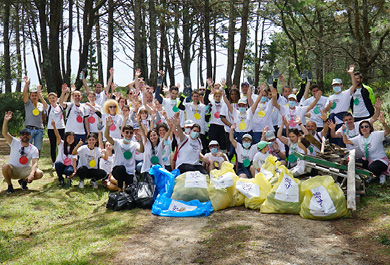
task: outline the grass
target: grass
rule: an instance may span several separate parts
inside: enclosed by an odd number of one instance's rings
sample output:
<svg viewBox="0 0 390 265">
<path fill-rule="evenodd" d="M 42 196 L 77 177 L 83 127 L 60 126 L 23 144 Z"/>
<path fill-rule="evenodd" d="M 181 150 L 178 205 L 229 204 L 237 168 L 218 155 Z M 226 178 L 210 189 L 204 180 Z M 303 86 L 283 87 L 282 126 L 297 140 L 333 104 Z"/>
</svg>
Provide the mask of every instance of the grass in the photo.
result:
<svg viewBox="0 0 390 265">
<path fill-rule="evenodd" d="M 5 194 L 6 184 L 3 180 L 0 184 L 0 264 L 97 264 L 108 263 L 110 258 L 118 251 L 114 243 L 127 237 L 141 226 L 150 215 L 150 211 L 136 209 L 124 212 L 113 212 L 105 208 L 108 192 L 101 187 L 96 190 L 87 185 L 85 189 L 81 190 L 76 185 L 69 189 L 60 189 L 56 175 L 51 169 L 51 164 L 48 153 L 43 151 L 39 164 L 44 173 L 44 178 L 29 185 L 29 191 L 20 190 L 17 182 L 13 181 L 16 192 L 10 195 Z M 46 142 L 43 150 L 49 150 Z"/>
</svg>

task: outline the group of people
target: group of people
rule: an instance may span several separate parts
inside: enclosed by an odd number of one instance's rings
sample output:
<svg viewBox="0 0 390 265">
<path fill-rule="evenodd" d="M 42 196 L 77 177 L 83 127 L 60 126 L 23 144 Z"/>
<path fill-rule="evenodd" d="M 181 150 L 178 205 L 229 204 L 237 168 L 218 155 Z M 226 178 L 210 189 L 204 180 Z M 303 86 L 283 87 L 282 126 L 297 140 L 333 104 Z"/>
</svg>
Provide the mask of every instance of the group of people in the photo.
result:
<svg viewBox="0 0 390 265">
<path fill-rule="evenodd" d="M 381 111 L 381 101 L 375 98 L 371 88 L 363 84 L 362 76 L 352 64 L 347 70 L 352 82 L 351 86 L 344 90 L 342 79 L 333 78 L 332 86 L 334 93 L 328 97 L 323 96 L 322 88 L 311 82 L 310 78 L 303 75 L 299 91 L 294 91 L 284 83 L 283 75 L 254 90 L 246 81 L 242 83 L 240 89 L 234 86 L 228 88 L 223 80 L 215 85 L 211 79 L 207 79 L 207 86 L 194 90 L 190 89 L 190 96 L 179 95 L 179 85 L 162 89 L 162 72 L 154 89 L 143 82 L 139 69 L 135 73 L 135 79 L 128 86 L 126 95 L 115 91 L 112 68 L 105 90 L 101 84 L 96 84 L 93 91 L 89 87 L 82 72 L 87 102 L 82 102 L 82 93 L 73 86 L 63 85 L 60 97 L 52 92 L 48 94 L 48 102 L 43 98 L 41 88 L 29 89 L 30 81 L 26 76 L 23 94 L 25 109 L 25 127 L 17 138 L 8 134 L 8 123 L 12 116 L 10 110 L 5 114 L 2 133 L 11 148 L 9 161 L 3 165 L 2 171 L 8 186 L 8 193 L 14 192 L 11 179 L 17 179 L 23 190 L 29 183 L 42 177 L 43 173 L 37 166 L 42 148 L 45 120 L 50 144 L 50 155 L 61 186 L 65 185 L 65 180 L 79 179 L 79 187 L 84 189 L 84 180 L 89 178 L 93 188 L 98 188 L 98 179 L 111 191 L 120 191 L 137 180 L 138 175 L 147 174 L 151 167 L 158 164 L 168 170 L 179 169 L 181 173 L 189 171 L 199 171 L 207 175 L 212 169 L 219 169 L 224 161 L 236 160 L 235 168 L 239 177 L 253 178 L 260 170 L 268 155 L 274 155 L 282 164 L 288 166 L 296 176 L 305 173 L 304 165 L 295 154 L 314 155 L 319 151 L 315 145 L 305 139 L 304 135 L 310 135 L 320 142 L 327 138 L 332 142 L 350 150 L 356 149 L 356 158 L 383 182 L 388 171 L 389 162 L 382 143 L 390 130 Z M 374 131 L 373 124 L 378 119 L 383 125 L 385 131 Z M 277 92 L 278 81 L 282 82 L 282 94 Z"/>
</svg>

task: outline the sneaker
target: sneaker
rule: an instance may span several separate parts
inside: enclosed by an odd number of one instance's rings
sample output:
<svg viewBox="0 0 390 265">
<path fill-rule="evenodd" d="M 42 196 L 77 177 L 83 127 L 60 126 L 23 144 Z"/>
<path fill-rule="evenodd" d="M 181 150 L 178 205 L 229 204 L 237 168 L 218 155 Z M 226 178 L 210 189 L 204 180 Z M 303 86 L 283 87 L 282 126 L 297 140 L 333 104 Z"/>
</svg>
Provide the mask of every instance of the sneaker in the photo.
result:
<svg viewBox="0 0 390 265">
<path fill-rule="evenodd" d="M 13 185 L 9 185 L 7 190 L 7 194 L 15 193 L 14 192 Z"/>
<path fill-rule="evenodd" d="M 91 180 L 91 182 L 92 188 L 97 189 L 98 189 L 98 185 L 96 181 Z"/>
<path fill-rule="evenodd" d="M 379 176 L 379 182 L 381 185 L 385 183 L 386 179 L 386 175 L 383 174 Z"/>
<path fill-rule="evenodd" d="M 52 170 L 55 170 L 55 163 L 53 163 L 52 166 Z"/>
<path fill-rule="evenodd" d="M 64 180 L 59 180 L 59 185 L 62 187 L 66 186 L 65 185 Z"/>
<path fill-rule="evenodd" d="M 84 187 L 84 180 L 80 180 L 79 184 L 79 188 L 83 189 Z"/>
<path fill-rule="evenodd" d="M 27 183 L 29 182 L 26 180 L 19 179 L 18 182 L 20 185 L 23 191 L 24 190 L 28 190 Z"/>
</svg>

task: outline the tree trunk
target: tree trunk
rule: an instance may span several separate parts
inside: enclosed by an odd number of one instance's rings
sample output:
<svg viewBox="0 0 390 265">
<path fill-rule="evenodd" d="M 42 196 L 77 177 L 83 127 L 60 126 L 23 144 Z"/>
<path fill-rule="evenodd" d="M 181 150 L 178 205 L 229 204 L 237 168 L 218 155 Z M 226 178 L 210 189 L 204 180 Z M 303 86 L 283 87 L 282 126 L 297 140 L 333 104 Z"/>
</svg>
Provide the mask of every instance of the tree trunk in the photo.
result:
<svg viewBox="0 0 390 265">
<path fill-rule="evenodd" d="M 9 1 L 6 1 L 4 5 L 4 23 L 3 27 L 4 27 L 3 35 L 4 47 L 4 71 L 5 91 L 7 93 L 11 93 L 11 86 L 12 82 L 11 77 L 10 53 L 10 45 L 9 34 L 10 14 L 10 5 Z"/>
<path fill-rule="evenodd" d="M 109 71 L 111 67 L 114 67 L 114 30 L 113 26 L 114 22 L 114 4 L 113 0 L 108 0 L 108 34 L 107 53 L 107 82 L 110 76 Z M 100 81 L 100 77 L 99 75 L 99 79 Z"/>
<path fill-rule="evenodd" d="M 234 68 L 234 55 L 235 57 L 234 50 L 234 46 L 235 26 L 235 2 L 234 0 L 230 0 L 229 3 L 229 17 L 228 38 L 228 49 L 227 62 L 226 83 L 229 88 L 230 88 L 232 84 L 232 76 Z"/>
<path fill-rule="evenodd" d="M 201 33 L 205 31 L 204 30 L 201 30 L 199 38 L 200 38 L 199 43 L 198 63 L 198 76 L 197 80 L 198 80 L 197 84 L 198 88 L 202 86 L 202 87 L 204 86 L 203 73 L 203 57 L 204 39 L 204 35 Z M 203 29 L 203 27 L 201 28 Z"/>
<path fill-rule="evenodd" d="M 237 60 L 235 66 L 234 77 L 233 82 L 238 88 L 240 81 L 242 68 L 244 59 L 245 51 L 247 43 L 247 30 L 248 26 L 249 8 L 249 0 L 243 0 L 243 6 L 241 20 L 242 18 L 241 25 L 240 43 L 237 55 Z"/>
<path fill-rule="evenodd" d="M 21 50 L 20 31 L 20 6 L 19 4 L 15 4 L 15 39 L 16 43 L 17 69 L 17 80 L 15 92 L 21 92 L 22 71 L 22 65 Z"/>
<path fill-rule="evenodd" d="M 157 83 L 157 60 L 158 62 L 157 53 L 157 26 L 155 17 L 156 18 L 157 17 L 155 8 L 155 4 L 156 4 L 154 0 L 149 0 L 149 16 L 149 20 L 150 34 L 149 41 L 150 53 L 151 63 L 150 70 L 149 85 L 156 87 Z"/>
<path fill-rule="evenodd" d="M 71 76 L 71 55 L 72 51 L 73 33 L 73 0 L 69 0 L 69 16 L 68 35 L 68 40 L 66 56 L 66 69 L 64 77 L 64 81 L 66 84 L 70 84 Z"/>
<path fill-rule="evenodd" d="M 213 68 L 213 80 L 216 81 L 217 65 L 217 17 L 215 17 L 214 20 L 213 38 L 213 53 L 214 57 Z"/>
<path fill-rule="evenodd" d="M 101 40 L 100 23 L 99 18 L 96 23 L 95 30 L 96 28 L 96 46 L 97 58 L 98 76 L 98 82 L 103 85 L 104 85 L 103 63 L 102 58 L 102 47 Z M 108 43 L 108 53 L 109 55 L 110 46 Z M 108 67 L 108 62 L 107 65 Z"/>
<path fill-rule="evenodd" d="M 205 41 L 206 57 L 206 78 L 213 78 L 212 71 L 213 73 L 212 64 L 211 45 L 210 40 L 210 13 L 209 0 L 205 0 L 204 3 L 204 37 Z"/>
<path fill-rule="evenodd" d="M 141 9 L 142 1 L 140 0 L 134 0 L 134 51 L 134 61 L 133 59 L 134 66 L 133 70 L 139 69 L 144 70 L 142 69 L 141 68 L 142 52 L 141 37 Z"/>
</svg>

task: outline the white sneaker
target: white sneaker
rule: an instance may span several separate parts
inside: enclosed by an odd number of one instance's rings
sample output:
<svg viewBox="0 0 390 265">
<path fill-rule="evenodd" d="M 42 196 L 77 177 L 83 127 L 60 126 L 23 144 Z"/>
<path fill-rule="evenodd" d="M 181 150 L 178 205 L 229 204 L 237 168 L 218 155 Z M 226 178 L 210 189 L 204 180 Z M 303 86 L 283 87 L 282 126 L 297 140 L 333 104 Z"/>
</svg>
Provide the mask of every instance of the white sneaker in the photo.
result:
<svg viewBox="0 0 390 265">
<path fill-rule="evenodd" d="M 98 189 L 98 185 L 96 181 L 91 181 L 92 188 L 97 189 Z"/>
<path fill-rule="evenodd" d="M 83 189 L 84 187 L 84 180 L 80 180 L 79 184 L 79 188 Z"/>
<path fill-rule="evenodd" d="M 386 179 L 386 175 L 383 174 L 379 176 L 379 182 L 381 185 L 385 183 Z"/>
</svg>

